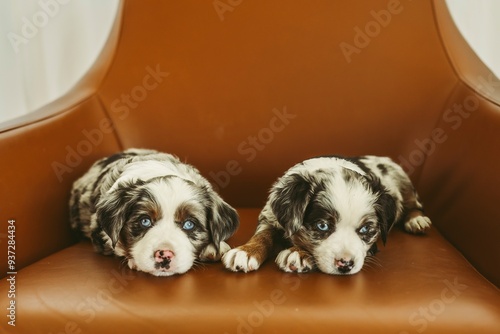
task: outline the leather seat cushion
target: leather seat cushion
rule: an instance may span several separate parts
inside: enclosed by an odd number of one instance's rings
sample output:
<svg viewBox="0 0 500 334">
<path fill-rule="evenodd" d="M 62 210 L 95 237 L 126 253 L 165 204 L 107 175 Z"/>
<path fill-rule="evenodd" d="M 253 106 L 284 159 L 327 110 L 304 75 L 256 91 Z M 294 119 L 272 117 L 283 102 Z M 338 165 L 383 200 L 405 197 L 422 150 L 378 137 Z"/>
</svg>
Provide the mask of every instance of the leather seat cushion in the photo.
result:
<svg viewBox="0 0 500 334">
<path fill-rule="evenodd" d="M 454 333 L 467 332 L 498 333 L 499 291 L 480 275 L 433 227 L 426 236 L 413 236 L 396 229 L 392 230 L 385 247 L 381 245 L 374 264 L 366 265 L 360 273 L 352 276 L 333 276 L 318 272 L 303 274 L 292 274 L 279 271 L 273 261 L 268 260 L 259 271 L 247 274 L 230 272 L 224 269 L 221 263 L 198 265 L 183 275 L 159 278 L 125 268 L 120 259 L 96 254 L 88 241 L 82 241 L 21 270 L 17 276 L 18 295 L 16 301 L 18 309 L 17 329 L 27 333 L 94 332 L 107 330 L 117 332 L 183 332 L 188 333 L 212 331 L 222 333 L 253 333 L 257 328 L 271 332 L 320 332 L 330 329 L 342 332 L 365 331 L 372 333 L 398 333 L 433 332 L 443 330 Z M 241 209 L 241 227 L 230 241 L 232 247 L 247 241 L 254 231 L 259 209 Z M 6 295 L 7 285 L 4 279 L 0 284 L 1 295 Z"/>
</svg>

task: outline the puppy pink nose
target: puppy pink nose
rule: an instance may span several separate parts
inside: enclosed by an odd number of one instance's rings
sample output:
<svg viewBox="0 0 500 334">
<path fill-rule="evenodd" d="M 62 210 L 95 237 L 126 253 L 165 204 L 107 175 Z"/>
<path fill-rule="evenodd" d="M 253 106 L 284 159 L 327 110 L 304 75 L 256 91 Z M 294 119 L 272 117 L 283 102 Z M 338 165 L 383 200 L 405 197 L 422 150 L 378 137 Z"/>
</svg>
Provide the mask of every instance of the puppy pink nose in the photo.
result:
<svg viewBox="0 0 500 334">
<path fill-rule="evenodd" d="M 162 263 L 167 262 L 168 264 L 173 257 L 174 257 L 174 253 L 172 251 L 168 250 L 157 250 L 154 255 L 155 257 L 155 261 L 158 263 Z"/>
</svg>

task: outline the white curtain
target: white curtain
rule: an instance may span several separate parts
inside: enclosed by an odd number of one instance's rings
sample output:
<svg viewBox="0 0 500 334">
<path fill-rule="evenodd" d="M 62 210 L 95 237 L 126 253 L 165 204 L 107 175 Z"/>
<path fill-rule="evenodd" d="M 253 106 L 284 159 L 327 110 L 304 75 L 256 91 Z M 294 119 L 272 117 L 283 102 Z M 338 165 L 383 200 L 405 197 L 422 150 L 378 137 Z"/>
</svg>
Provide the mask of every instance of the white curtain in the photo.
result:
<svg viewBox="0 0 500 334">
<path fill-rule="evenodd" d="M 500 77 L 500 0 L 480 0 L 476 1 L 464 0 L 447 0 L 447 4 L 449 8 L 453 18 L 462 34 L 480 58 L 499 79 Z"/>
<path fill-rule="evenodd" d="M 75 84 L 94 62 L 108 37 L 118 9 L 119 0 L 0 0 L 0 123 L 35 110 L 61 96 Z"/>
</svg>

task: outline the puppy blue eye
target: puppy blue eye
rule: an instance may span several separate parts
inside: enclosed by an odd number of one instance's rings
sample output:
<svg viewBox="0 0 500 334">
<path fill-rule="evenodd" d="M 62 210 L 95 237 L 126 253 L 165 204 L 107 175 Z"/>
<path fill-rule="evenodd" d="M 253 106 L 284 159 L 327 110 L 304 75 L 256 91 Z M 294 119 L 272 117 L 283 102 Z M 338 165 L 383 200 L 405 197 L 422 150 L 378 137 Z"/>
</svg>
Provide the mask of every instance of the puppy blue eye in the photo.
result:
<svg viewBox="0 0 500 334">
<path fill-rule="evenodd" d="M 141 223 L 140 221 L 142 227 L 146 228 L 151 227 L 152 224 L 151 219 L 147 218 L 145 218 L 141 219 Z"/>
<path fill-rule="evenodd" d="M 369 232 L 369 227 L 365 225 L 366 226 L 363 226 L 359 229 L 358 233 L 361 234 L 365 234 Z"/>
<path fill-rule="evenodd" d="M 317 229 L 321 231 L 328 231 L 329 229 L 329 225 L 327 223 L 321 222 L 316 224 Z"/>
<path fill-rule="evenodd" d="M 190 220 L 185 220 L 182 226 L 182 228 L 185 230 L 192 230 L 195 226 L 194 222 Z"/>
</svg>

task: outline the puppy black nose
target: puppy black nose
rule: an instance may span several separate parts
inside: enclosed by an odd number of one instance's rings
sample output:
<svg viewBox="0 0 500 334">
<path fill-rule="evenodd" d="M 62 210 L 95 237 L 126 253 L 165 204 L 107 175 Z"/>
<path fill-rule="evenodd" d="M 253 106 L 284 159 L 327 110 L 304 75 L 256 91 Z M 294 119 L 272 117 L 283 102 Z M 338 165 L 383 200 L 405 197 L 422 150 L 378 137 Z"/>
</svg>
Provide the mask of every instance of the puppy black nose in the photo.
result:
<svg viewBox="0 0 500 334">
<path fill-rule="evenodd" d="M 338 270 L 342 273 L 348 273 L 352 269 L 354 265 L 354 261 L 350 259 L 340 258 L 342 259 L 337 259 L 335 260 L 335 264 Z"/>
</svg>

